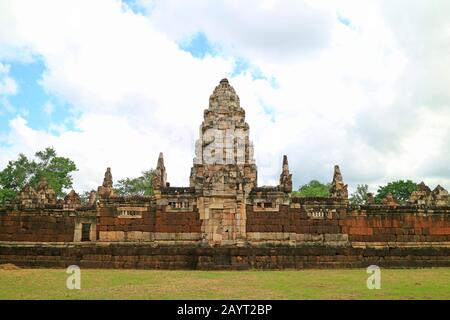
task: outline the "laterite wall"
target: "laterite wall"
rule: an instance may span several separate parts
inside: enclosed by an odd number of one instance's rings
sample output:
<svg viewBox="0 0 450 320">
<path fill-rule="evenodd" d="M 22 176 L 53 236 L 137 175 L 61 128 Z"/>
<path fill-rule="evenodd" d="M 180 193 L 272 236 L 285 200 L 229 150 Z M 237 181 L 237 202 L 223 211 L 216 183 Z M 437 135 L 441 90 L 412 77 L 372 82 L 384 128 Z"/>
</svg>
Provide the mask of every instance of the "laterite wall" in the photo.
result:
<svg viewBox="0 0 450 320">
<path fill-rule="evenodd" d="M 8 212 L 8 215 L 6 212 L 0 213 L 0 241 L 16 241 L 39 242 L 72 242 L 74 239 L 74 234 L 75 218 L 63 212 L 50 212 L 42 213 L 37 210 L 32 212 Z"/>
<path fill-rule="evenodd" d="M 97 243 L 62 245 L 37 244 L 24 246 L 19 243 L 0 243 L 0 264 L 11 263 L 23 267 L 46 267 L 65 268 L 71 265 L 77 265 L 84 268 L 179 269 L 197 269 L 201 270 L 214 269 L 266 269 L 305 268 L 364 268 L 373 264 L 383 267 L 450 267 L 450 248 L 401 248 L 369 249 L 346 247 L 307 246 L 295 247 L 282 246 L 274 247 L 223 247 L 165 246 L 155 247 L 149 244 L 123 244 L 101 244 Z"/>
</svg>

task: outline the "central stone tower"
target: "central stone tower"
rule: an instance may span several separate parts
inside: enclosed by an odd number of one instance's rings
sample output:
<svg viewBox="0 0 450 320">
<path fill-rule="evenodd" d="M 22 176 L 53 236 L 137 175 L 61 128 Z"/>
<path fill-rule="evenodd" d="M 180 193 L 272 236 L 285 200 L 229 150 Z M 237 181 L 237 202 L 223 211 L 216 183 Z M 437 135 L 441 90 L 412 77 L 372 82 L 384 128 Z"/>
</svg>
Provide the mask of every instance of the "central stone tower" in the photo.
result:
<svg viewBox="0 0 450 320">
<path fill-rule="evenodd" d="M 200 138 L 196 141 L 194 164 L 191 170 L 190 179 L 190 186 L 194 188 L 197 195 L 197 205 L 202 221 L 202 234 L 212 244 L 220 244 L 235 243 L 246 238 L 246 200 L 251 190 L 257 186 L 257 170 L 253 156 L 253 145 L 249 138 L 249 127 L 245 120 L 245 111 L 240 106 L 240 100 L 234 89 L 229 83 L 227 79 L 222 79 L 211 95 L 209 101 L 209 108 L 204 111 L 204 120 L 200 127 Z"/>
</svg>

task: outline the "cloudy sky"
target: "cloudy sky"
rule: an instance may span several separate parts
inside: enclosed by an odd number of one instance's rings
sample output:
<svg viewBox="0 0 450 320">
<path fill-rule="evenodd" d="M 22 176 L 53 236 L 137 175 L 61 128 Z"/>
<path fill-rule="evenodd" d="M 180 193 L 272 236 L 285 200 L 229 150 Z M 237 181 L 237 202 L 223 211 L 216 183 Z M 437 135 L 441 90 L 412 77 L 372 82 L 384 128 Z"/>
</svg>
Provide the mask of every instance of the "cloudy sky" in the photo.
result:
<svg viewBox="0 0 450 320">
<path fill-rule="evenodd" d="M 254 143 L 260 185 L 277 184 L 283 154 L 287 153 L 296 188 L 312 179 L 330 182 L 334 164 L 339 164 L 345 180 L 353 190 L 357 184 L 368 183 L 372 192 L 381 184 L 398 179 L 422 180 L 433 188 L 439 183 L 450 190 L 450 1 L 442 0 L 419 1 L 405 0 L 386 1 L 214 0 L 127 0 L 67 0 L 0 0 L 0 170 L 21 152 L 29 156 L 48 146 L 53 146 L 59 154 L 73 159 L 80 170 L 73 175 L 76 191 L 91 190 L 100 184 L 106 167 L 110 165 L 115 180 L 134 175 L 155 166 L 159 151 L 164 152 L 169 181 L 175 186 L 187 186 L 199 126 L 210 95 L 220 79 L 227 77 L 238 93 L 250 127 L 250 136 Z"/>
</svg>

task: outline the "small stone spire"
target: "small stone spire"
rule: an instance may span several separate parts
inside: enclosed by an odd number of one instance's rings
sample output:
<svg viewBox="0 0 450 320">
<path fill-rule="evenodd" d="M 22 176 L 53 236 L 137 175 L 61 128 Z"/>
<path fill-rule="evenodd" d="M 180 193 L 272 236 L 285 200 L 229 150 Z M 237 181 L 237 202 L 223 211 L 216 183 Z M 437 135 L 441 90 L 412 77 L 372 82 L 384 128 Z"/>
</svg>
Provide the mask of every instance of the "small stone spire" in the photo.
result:
<svg viewBox="0 0 450 320">
<path fill-rule="evenodd" d="M 98 189 L 97 193 L 100 198 L 106 198 L 110 197 L 114 195 L 113 184 L 113 180 L 112 176 L 111 169 L 112 168 L 108 167 L 104 175 L 104 178 L 102 186 L 99 186 Z"/>
<path fill-rule="evenodd" d="M 339 198 L 344 199 L 348 201 L 348 185 L 344 184 L 342 175 L 340 171 L 339 165 L 335 165 L 334 168 L 334 172 L 333 179 L 330 190 L 330 196 L 333 198 Z"/>
<path fill-rule="evenodd" d="M 155 169 L 152 181 L 152 185 L 154 190 L 160 190 L 160 189 L 165 187 L 168 185 L 167 180 L 167 176 L 166 169 L 164 165 L 164 161 L 163 154 L 164 153 L 160 152 L 158 160 L 156 169 Z"/>
<path fill-rule="evenodd" d="M 289 169 L 288 160 L 286 155 L 284 155 L 283 158 L 282 172 L 280 176 L 280 188 L 283 192 L 288 193 L 292 192 L 292 174 L 290 174 Z"/>
<path fill-rule="evenodd" d="M 111 169 L 112 168 L 108 167 L 105 173 L 103 182 L 102 186 L 106 188 L 112 188 L 113 184 L 113 180 L 112 176 Z"/>
</svg>

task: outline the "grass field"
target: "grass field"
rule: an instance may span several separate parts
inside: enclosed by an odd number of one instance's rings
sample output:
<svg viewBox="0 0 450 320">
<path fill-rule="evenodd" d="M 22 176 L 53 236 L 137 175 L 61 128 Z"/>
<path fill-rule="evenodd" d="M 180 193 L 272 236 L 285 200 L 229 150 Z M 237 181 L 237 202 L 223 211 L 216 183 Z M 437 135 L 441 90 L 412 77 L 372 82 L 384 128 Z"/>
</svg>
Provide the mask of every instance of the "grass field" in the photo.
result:
<svg viewBox="0 0 450 320">
<path fill-rule="evenodd" d="M 381 269 L 381 290 L 367 290 L 366 282 L 368 275 L 365 269 L 339 270 L 242 271 L 172 271 L 150 270 L 99 270 L 89 269 L 81 270 L 81 290 L 69 290 L 66 286 L 67 275 L 64 269 L 34 269 L 0 270 L 0 299 L 450 299 L 450 268 L 433 268 L 429 269 Z"/>
</svg>

